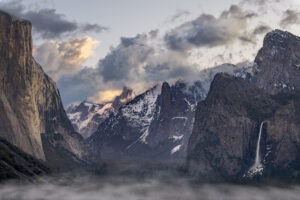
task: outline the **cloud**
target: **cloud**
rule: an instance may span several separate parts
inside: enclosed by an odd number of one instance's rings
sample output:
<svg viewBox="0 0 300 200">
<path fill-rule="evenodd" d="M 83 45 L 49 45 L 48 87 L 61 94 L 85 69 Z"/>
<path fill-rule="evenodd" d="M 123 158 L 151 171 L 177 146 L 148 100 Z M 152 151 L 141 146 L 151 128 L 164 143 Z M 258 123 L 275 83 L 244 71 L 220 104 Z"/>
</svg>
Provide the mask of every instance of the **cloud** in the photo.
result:
<svg viewBox="0 0 300 200">
<path fill-rule="evenodd" d="M 110 51 L 104 58 L 100 60 L 95 68 L 83 68 L 78 73 L 60 78 L 58 83 L 63 99 L 66 104 L 87 98 L 94 101 L 100 102 L 111 94 L 115 95 L 114 91 L 119 91 L 124 86 L 129 86 L 135 90 L 147 87 L 158 82 L 182 79 L 191 81 L 199 79 L 199 73 L 204 67 L 190 59 L 191 55 L 187 50 L 197 47 L 214 47 L 226 45 L 233 41 L 240 41 L 247 44 L 252 43 L 255 38 L 254 29 L 249 29 L 247 25 L 249 20 L 257 16 L 256 13 L 243 11 L 239 6 L 232 6 L 217 18 L 211 15 L 204 14 L 194 20 L 185 23 L 170 31 L 162 38 L 158 38 L 158 30 L 154 30 L 147 33 L 139 34 L 134 37 L 121 37 L 119 45 L 110 49 Z M 216 56 L 223 55 L 218 59 L 224 61 L 229 57 L 219 51 Z M 175 37 L 173 41 L 171 37 Z M 258 29 L 255 34 L 258 34 Z"/>
<path fill-rule="evenodd" d="M 116 97 L 122 93 L 122 90 L 118 90 L 116 89 L 114 90 L 107 90 L 98 92 L 98 94 L 94 96 L 92 96 L 89 100 L 96 103 L 110 102 L 116 98 L 114 97 Z"/>
<path fill-rule="evenodd" d="M 74 22 L 66 20 L 64 15 L 56 13 L 56 9 L 42 9 L 37 11 L 32 11 L 22 12 L 16 15 L 18 15 L 24 18 L 29 20 L 32 23 L 35 30 L 41 34 L 43 38 L 53 38 L 61 36 L 62 34 L 72 32 L 78 29 L 78 26 L 76 22 Z"/>
<path fill-rule="evenodd" d="M 271 28 L 268 26 L 264 25 L 260 25 L 256 27 L 253 32 L 253 35 L 259 35 L 267 33 L 267 32 L 271 31 Z"/>
<path fill-rule="evenodd" d="M 66 75 L 75 74 L 81 69 L 82 65 L 89 57 L 93 55 L 93 50 L 99 42 L 90 38 L 91 37 L 86 37 L 82 39 L 73 38 L 67 41 L 58 42 L 48 41 L 36 47 L 35 52 L 34 50 L 34 55 L 37 61 L 42 65 L 45 72 L 51 76 L 54 80 L 58 80 L 61 76 Z"/>
<path fill-rule="evenodd" d="M 129 38 L 124 37 L 120 39 L 120 44 L 116 47 L 111 49 L 110 53 L 107 56 L 100 60 L 96 68 L 83 68 L 76 74 L 62 77 L 58 82 L 58 85 L 65 103 L 69 103 L 78 100 L 79 94 L 81 94 L 81 100 L 87 97 L 98 102 L 101 101 L 99 94 L 102 95 L 107 96 L 106 91 L 117 91 L 124 86 L 128 86 L 137 90 L 158 82 L 167 80 L 185 78 L 196 79 L 197 75 L 197 71 L 193 65 L 188 62 L 186 56 L 178 52 L 168 51 L 169 50 L 157 52 L 158 50 L 151 45 L 152 38 L 151 33 L 147 34 L 138 34 L 137 36 Z"/>
<path fill-rule="evenodd" d="M 96 32 L 98 33 L 103 31 L 108 30 L 108 28 L 97 24 L 88 24 L 90 23 L 79 24 L 75 21 L 68 20 L 65 15 L 59 13 L 54 9 L 43 8 L 41 9 L 27 9 L 23 4 L 23 0 L 14 0 L 10 1 L 0 2 L 0 9 L 19 17 L 24 18 L 32 22 L 33 27 L 36 32 L 40 34 L 41 37 L 48 39 L 58 38 L 68 34 L 75 34 L 79 32 Z"/>
<path fill-rule="evenodd" d="M 280 26 L 283 28 L 286 28 L 290 26 L 291 25 L 292 25 L 300 23 L 300 12 L 295 10 L 294 10 L 289 9 L 284 12 L 284 15 L 280 22 Z"/>
<path fill-rule="evenodd" d="M 120 81 L 125 80 L 131 78 L 135 78 L 131 75 L 140 76 L 143 72 L 143 68 L 147 59 L 150 54 L 154 53 L 154 49 L 146 44 L 145 41 L 148 37 L 144 34 L 135 36 L 134 38 L 121 38 L 121 44 L 116 48 L 111 51 L 104 59 L 100 61 L 98 66 L 105 82 L 110 81 Z"/>
<path fill-rule="evenodd" d="M 140 34 L 135 37 L 129 38 L 121 38 L 121 42 L 119 46 L 111 51 L 106 57 L 99 62 L 98 68 L 104 82 L 117 82 L 121 85 L 132 85 L 142 81 L 151 82 L 162 81 L 177 78 L 192 76 L 194 73 L 194 66 L 187 62 L 186 55 L 177 52 L 165 51 L 161 51 L 157 52 L 157 49 L 151 45 L 151 35 L 147 34 Z"/>
<path fill-rule="evenodd" d="M 191 14 L 190 13 L 188 10 L 177 10 L 175 14 L 172 16 L 171 16 L 169 20 L 166 21 L 169 22 L 173 22 L 177 21 L 177 20 L 187 16 Z"/>
<path fill-rule="evenodd" d="M 247 11 L 245 7 L 233 5 L 218 16 L 207 14 L 202 14 L 196 19 L 183 23 L 164 33 L 159 34 L 159 30 L 154 30 L 147 33 L 138 34 L 134 37 L 120 37 L 120 43 L 116 46 L 111 48 L 108 54 L 102 59 L 100 59 L 95 68 L 83 68 L 78 65 L 74 68 L 66 67 L 69 71 L 60 72 L 54 65 L 53 68 L 58 71 L 54 74 L 59 74 L 57 83 L 62 95 L 65 104 L 85 99 L 86 98 L 98 102 L 105 101 L 115 95 L 125 86 L 129 86 L 135 90 L 148 88 L 155 83 L 163 81 L 171 81 L 181 79 L 192 81 L 199 80 L 201 70 L 208 67 L 212 67 L 224 63 L 236 63 L 254 60 L 255 55 L 261 46 L 264 34 L 272 29 L 269 27 L 277 26 L 280 17 L 276 9 L 269 5 L 267 5 L 263 8 L 273 8 L 267 12 L 259 12 L 262 4 L 274 2 L 266 0 L 264 1 L 251 1 L 252 4 L 259 4 L 252 6 L 248 5 L 247 9 L 253 8 L 254 11 Z M 275 16 L 269 20 L 268 16 Z M 94 30 L 94 25 L 90 27 Z M 64 71 L 65 67 L 61 67 Z"/>
<path fill-rule="evenodd" d="M 249 29 L 248 31 L 244 31 L 243 35 L 239 36 L 238 40 L 239 39 L 243 44 L 250 44 L 255 45 L 257 44 L 257 40 L 258 36 L 260 36 L 267 33 L 268 32 L 272 30 L 269 26 L 263 25 L 259 25 L 255 27 L 254 28 L 253 30 Z"/>
<path fill-rule="evenodd" d="M 94 32 L 99 33 L 105 31 L 109 30 L 108 29 L 108 27 L 103 26 L 96 24 L 86 24 L 82 26 L 81 30 L 84 32 Z"/>
<path fill-rule="evenodd" d="M 196 19 L 185 23 L 175 28 L 166 34 L 164 39 L 168 47 L 172 50 L 183 51 L 188 50 L 194 47 L 213 47 L 218 46 L 225 45 L 243 36 L 244 32 L 247 27 L 247 20 L 256 16 L 256 14 L 252 12 L 245 12 L 239 7 L 233 4 L 228 11 L 224 11 L 217 19 L 215 16 L 208 14 L 203 14 Z"/>
<path fill-rule="evenodd" d="M 277 3 L 283 1 L 281 0 L 245 0 L 241 1 L 241 4 L 252 4 L 256 5 L 263 6 L 269 3 Z"/>
</svg>

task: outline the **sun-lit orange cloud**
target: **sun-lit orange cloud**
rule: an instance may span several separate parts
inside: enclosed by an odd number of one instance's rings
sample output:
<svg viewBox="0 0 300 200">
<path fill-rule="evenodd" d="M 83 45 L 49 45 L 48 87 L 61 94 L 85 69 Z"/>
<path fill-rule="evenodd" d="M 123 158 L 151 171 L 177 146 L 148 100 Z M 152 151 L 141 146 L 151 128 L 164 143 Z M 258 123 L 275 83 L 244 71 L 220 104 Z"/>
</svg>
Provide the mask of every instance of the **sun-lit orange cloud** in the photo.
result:
<svg viewBox="0 0 300 200">
<path fill-rule="evenodd" d="M 85 37 L 81 39 L 77 38 L 73 38 L 69 40 L 60 42 L 48 41 L 36 47 L 34 51 L 34 55 L 38 62 L 42 65 L 44 70 L 55 80 L 58 80 L 61 76 L 70 74 L 74 74 L 78 72 L 82 67 L 85 61 L 90 57 L 94 55 L 94 49 L 100 42 L 89 37 Z"/>
<path fill-rule="evenodd" d="M 106 91 L 101 91 L 95 96 L 90 98 L 89 100 L 95 103 L 99 103 L 110 102 L 114 100 L 114 98 L 122 93 L 122 90 L 104 90 Z"/>
<path fill-rule="evenodd" d="M 75 64 L 79 62 L 80 63 L 84 62 L 86 59 L 93 55 L 93 50 L 99 42 L 89 37 L 82 38 L 84 39 L 72 38 L 71 40 L 62 42 L 56 45 L 59 51 L 59 54 L 63 57 L 68 61 Z"/>
</svg>

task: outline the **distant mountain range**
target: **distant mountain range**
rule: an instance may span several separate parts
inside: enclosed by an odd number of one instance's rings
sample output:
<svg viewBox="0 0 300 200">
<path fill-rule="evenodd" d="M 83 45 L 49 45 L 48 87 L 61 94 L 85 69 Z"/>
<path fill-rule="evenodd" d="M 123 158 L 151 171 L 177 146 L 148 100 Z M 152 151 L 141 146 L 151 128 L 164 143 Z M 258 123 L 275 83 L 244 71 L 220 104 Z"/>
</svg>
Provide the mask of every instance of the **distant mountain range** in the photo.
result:
<svg viewBox="0 0 300 200">
<path fill-rule="evenodd" d="M 89 136 L 88 141 L 94 152 L 103 159 L 108 160 L 127 160 L 173 162 L 177 162 L 184 163 L 186 156 L 187 144 L 192 131 L 196 106 L 198 101 L 202 100 L 206 97 L 210 83 L 218 72 L 226 71 L 232 75 L 245 78 L 250 75 L 252 68 L 250 64 L 236 65 L 225 64 L 220 66 L 202 71 L 198 81 L 190 83 L 183 81 L 178 81 L 170 86 L 168 83 L 159 84 L 132 99 L 132 90 L 124 89 L 122 94 L 123 103 L 117 103 L 118 107 L 113 107 L 116 101 L 120 102 L 120 97 L 116 97 L 115 101 L 100 105 L 91 103 L 85 101 L 79 104 L 72 104 L 67 107 L 67 113 L 75 128 L 86 138 Z M 130 94 L 130 98 L 123 94 Z"/>
</svg>

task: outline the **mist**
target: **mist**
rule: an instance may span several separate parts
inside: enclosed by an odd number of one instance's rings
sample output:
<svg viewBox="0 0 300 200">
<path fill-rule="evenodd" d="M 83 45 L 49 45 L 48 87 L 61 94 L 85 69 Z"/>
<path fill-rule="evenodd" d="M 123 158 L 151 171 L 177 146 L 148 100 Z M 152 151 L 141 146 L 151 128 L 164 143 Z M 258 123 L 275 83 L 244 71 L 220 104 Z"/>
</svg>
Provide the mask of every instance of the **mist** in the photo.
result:
<svg viewBox="0 0 300 200">
<path fill-rule="evenodd" d="M 167 176 L 163 175 L 155 177 L 140 177 L 124 175 L 111 176 L 99 176 L 83 174 L 73 175 L 70 174 L 59 177 L 46 177 L 42 178 L 35 183 L 25 184 L 14 182 L 9 182 L 0 186 L 0 195 L 1 199 L 6 200 L 56 200 L 60 199 L 69 200 L 77 200 L 81 199 L 90 200 L 113 200 L 117 199 L 128 200 L 155 200 L 159 199 L 170 200 L 222 200 L 263 200 L 298 199 L 300 195 L 300 187 L 297 185 L 285 187 L 257 185 L 212 184 L 197 184 L 189 178 Z"/>
</svg>

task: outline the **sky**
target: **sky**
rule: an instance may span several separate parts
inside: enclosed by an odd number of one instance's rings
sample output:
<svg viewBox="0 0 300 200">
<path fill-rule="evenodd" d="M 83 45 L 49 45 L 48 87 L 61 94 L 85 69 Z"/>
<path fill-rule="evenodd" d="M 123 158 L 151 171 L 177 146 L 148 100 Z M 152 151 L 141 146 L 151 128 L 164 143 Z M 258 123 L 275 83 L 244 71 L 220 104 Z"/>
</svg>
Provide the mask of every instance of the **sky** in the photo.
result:
<svg viewBox="0 0 300 200">
<path fill-rule="evenodd" d="M 274 29 L 286 30 L 300 36 L 300 0 L 166 0 L 41 0 L 0 0 L 0 9 L 22 18 L 31 20 L 33 28 L 34 57 L 41 65 L 46 73 L 55 80 L 60 91 L 64 105 L 85 100 L 101 103 L 111 100 L 120 93 L 125 86 L 133 88 L 137 92 L 142 91 L 156 83 L 164 81 L 172 81 L 180 79 L 191 81 L 197 80 L 199 73 L 204 69 L 227 63 L 236 64 L 240 63 L 253 62 L 258 50 L 262 45 L 265 34 Z"/>
</svg>

